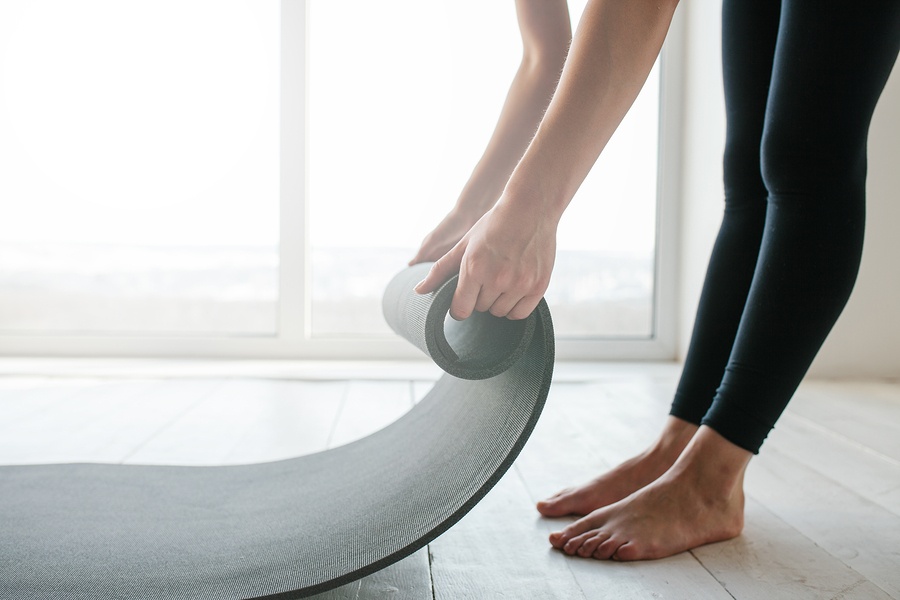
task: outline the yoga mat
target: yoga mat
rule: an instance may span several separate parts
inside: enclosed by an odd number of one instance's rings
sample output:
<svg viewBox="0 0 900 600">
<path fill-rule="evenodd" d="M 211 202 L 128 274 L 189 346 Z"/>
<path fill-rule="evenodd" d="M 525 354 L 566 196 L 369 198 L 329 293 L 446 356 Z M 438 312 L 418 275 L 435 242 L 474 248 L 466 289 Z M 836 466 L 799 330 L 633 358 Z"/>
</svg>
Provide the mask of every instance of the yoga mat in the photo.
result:
<svg viewBox="0 0 900 600">
<path fill-rule="evenodd" d="M 247 465 L 206 467 L 93 464 L 0 466 L 0 598 L 20 600 L 58 598 L 94 600 L 119 599 L 160 600 L 254 598 L 300 598 L 336 587 L 377 571 L 423 547 L 454 524 L 480 500 L 511 465 L 535 425 L 547 395 L 553 370 L 554 341 L 550 314 L 544 300 L 527 320 L 511 321 L 480 313 L 460 323 L 446 317 L 456 282 L 455 278 L 427 296 L 412 291 L 430 267 L 424 263 L 400 272 L 387 287 L 384 297 L 384 316 L 393 329 L 424 351 L 447 373 L 415 407 L 391 425 L 356 442 L 319 453 L 281 461 Z"/>
</svg>

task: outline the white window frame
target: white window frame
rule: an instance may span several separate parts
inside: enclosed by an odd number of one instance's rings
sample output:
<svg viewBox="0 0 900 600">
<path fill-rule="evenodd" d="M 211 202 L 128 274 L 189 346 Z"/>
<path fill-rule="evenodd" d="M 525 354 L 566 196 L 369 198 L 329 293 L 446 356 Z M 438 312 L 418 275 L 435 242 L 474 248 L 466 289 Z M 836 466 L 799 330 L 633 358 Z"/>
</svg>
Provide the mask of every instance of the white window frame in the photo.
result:
<svg viewBox="0 0 900 600">
<path fill-rule="evenodd" d="M 378 338 L 312 337 L 310 323 L 309 275 L 306 138 L 307 0 L 281 0 L 281 155 L 279 295 L 277 333 L 269 336 L 209 335 L 70 335 L 0 334 L 0 355 L 20 356 L 249 358 L 264 359 L 421 359 L 423 355 L 406 341 L 390 337 Z M 662 53 L 661 67 L 657 210 L 657 233 L 652 336 L 647 339 L 557 339 L 557 358 L 563 360 L 672 360 L 675 356 L 677 209 L 679 202 L 680 178 L 681 55 L 683 26 L 677 12 Z"/>
</svg>

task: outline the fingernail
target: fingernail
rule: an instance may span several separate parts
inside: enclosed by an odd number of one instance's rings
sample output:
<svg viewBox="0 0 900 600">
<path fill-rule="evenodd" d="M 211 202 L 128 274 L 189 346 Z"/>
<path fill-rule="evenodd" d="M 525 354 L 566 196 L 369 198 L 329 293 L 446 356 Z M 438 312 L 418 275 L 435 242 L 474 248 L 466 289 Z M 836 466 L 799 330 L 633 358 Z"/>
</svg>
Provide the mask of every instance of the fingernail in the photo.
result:
<svg viewBox="0 0 900 600">
<path fill-rule="evenodd" d="M 426 280 L 422 280 L 414 287 L 414 291 L 415 291 L 421 294 L 420 289 Z"/>
</svg>

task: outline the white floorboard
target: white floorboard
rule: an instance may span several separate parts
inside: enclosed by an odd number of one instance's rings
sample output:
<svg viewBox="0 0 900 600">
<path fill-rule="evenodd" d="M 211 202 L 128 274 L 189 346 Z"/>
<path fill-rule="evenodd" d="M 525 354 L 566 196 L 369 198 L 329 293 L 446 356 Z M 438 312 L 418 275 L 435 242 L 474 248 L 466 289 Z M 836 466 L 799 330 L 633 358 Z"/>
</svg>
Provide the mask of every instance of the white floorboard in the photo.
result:
<svg viewBox="0 0 900 600">
<path fill-rule="evenodd" d="M 480 503 L 456 525 L 431 544 L 433 580 L 436 600 L 456 600 L 462 598 L 535 598 L 561 600 L 587 598 L 570 573 L 564 557 L 552 550 L 546 540 L 546 534 L 527 492 L 515 471 L 510 471 Z"/>
<path fill-rule="evenodd" d="M 826 384 L 816 382 L 802 387 L 790 404 L 790 411 L 823 426 L 834 432 L 900 462 L 900 386 L 879 382 L 837 382 Z"/>
<path fill-rule="evenodd" d="M 777 449 L 799 463 L 840 484 L 866 499 L 900 517 L 900 462 L 876 451 L 865 445 L 845 437 L 801 416 L 788 412 L 781 419 L 770 440 Z"/>
<path fill-rule="evenodd" d="M 592 369 L 590 364 L 571 365 L 554 383 L 545 412 L 515 466 L 474 510 L 428 547 L 378 573 L 316 597 L 322 600 L 504 598 L 631 598 L 740 599 L 821 598 L 900 599 L 900 384 L 881 382 L 806 382 L 748 471 L 746 529 L 740 537 L 663 560 L 629 564 L 571 558 L 549 548 L 546 535 L 567 521 L 538 518 L 533 502 L 569 485 L 589 478 L 642 450 L 653 438 L 665 417 L 678 372 L 669 365 L 617 367 L 608 363 Z M 363 378 L 328 377 L 348 369 L 266 366 L 272 377 L 249 377 L 250 366 L 222 376 L 207 367 L 148 361 L 141 369 L 120 366 L 118 372 L 55 360 L 58 373 L 22 360 L 0 367 L 0 464 L 88 461 L 163 464 L 231 464 L 273 460 L 314 452 L 352 441 L 394 421 L 425 395 L 434 382 L 431 371 L 419 365 L 405 371 L 401 365 L 364 371 Z M 173 367 L 176 377 L 167 377 L 165 366 Z"/>
<path fill-rule="evenodd" d="M 753 498 L 747 500 L 745 533 L 736 539 L 695 549 L 691 552 L 700 562 L 721 584 L 734 598 L 760 600 L 816 600 L 824 598 L 857 598 L 886 599 L 891 597 L 864 576 L 848 566 L 776 516 Z"/>
<path fill-rule="evenodd" d="M 766 448 L 765 456 L 761 455 L 747 472 L 747 491 L 782 520 L 808 538 L 812 543 L 840 560 L 895 598 L 900 598 L 900 517 L 865 499 L 855 492 L 794 461 L 791 457 L 774 448 Z"/>
</svg>

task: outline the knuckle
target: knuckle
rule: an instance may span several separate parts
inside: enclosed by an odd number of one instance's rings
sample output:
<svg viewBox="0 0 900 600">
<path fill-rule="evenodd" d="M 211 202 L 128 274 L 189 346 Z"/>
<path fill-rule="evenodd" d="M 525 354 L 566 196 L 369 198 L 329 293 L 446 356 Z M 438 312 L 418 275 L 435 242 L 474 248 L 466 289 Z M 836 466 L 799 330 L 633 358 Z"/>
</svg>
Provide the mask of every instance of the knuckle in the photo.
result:
<svg viewBox="0 0 900 600">
<path fill-rule="evenodd" d="M 449 313 L 451 317 L 455 320 L 460 321 L 465 320 L 469 315 L 463 311 L 456 309 L 451 309 Z"/>
<path fill-rule="evenodd" d="M 528 303 L 524 305 L 520 304 L 510 311 L 508 318 L 515 320 L 519 320 L 527 318 L 530 315 L 534 308 L 533 304 L 529 301 Z"/>
<path fill-rule="evenodd" d="M 507 316 L 507 313 L 503 309 L 492 306 L 489 311 L 491 315 L 496 316 L 494 317 L 502 318 Z"/>
</svg>

